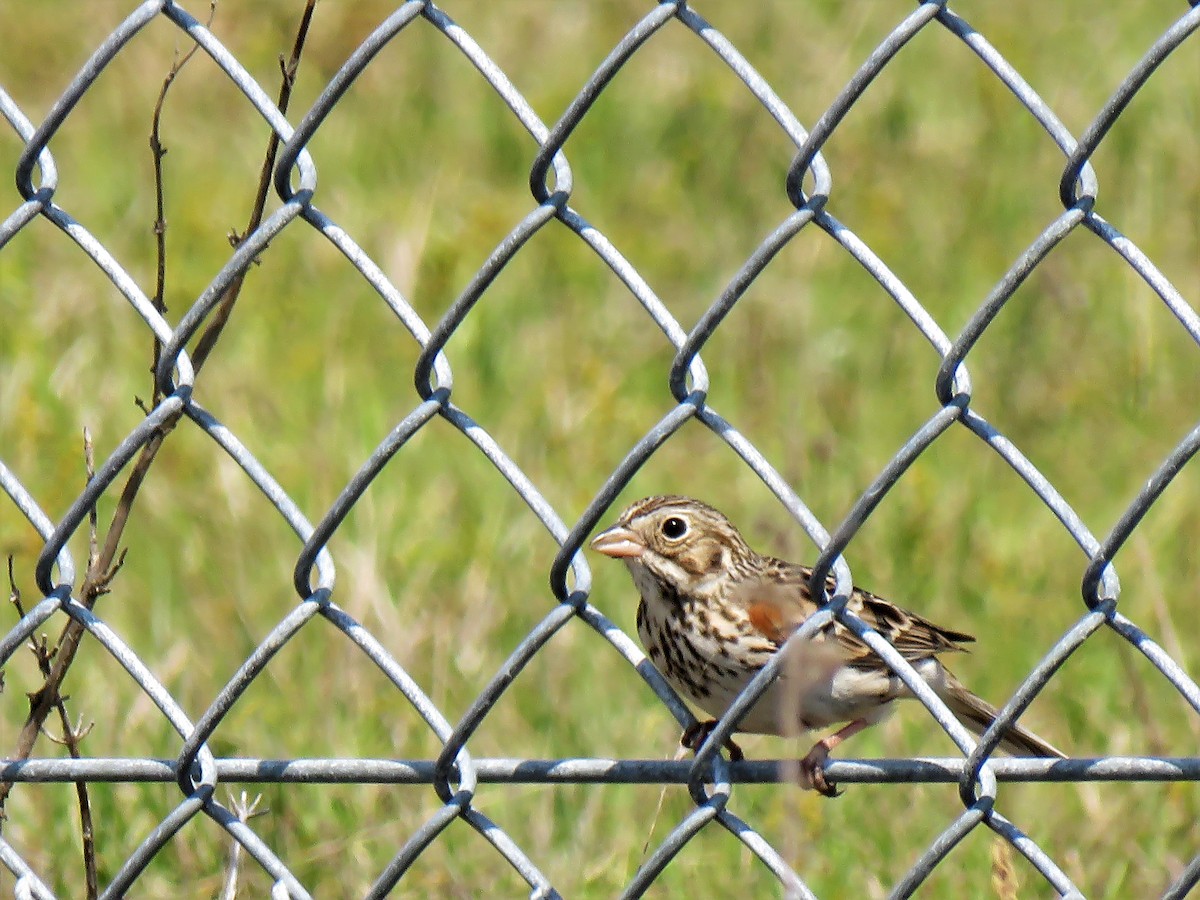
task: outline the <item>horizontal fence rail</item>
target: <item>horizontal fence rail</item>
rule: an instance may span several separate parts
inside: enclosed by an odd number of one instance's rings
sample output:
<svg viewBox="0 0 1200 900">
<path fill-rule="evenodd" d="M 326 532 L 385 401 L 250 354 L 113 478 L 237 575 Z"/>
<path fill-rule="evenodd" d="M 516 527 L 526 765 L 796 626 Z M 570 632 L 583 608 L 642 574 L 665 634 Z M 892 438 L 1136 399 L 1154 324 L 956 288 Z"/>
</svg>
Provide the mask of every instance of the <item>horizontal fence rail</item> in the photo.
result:
<svg viewBox="0 0 1200 900">
<path fill-rule="evenodd" d="M 759 476 L 820 550 L 813 583 L 834 579 L 820 621 L 835 617 L 864 639 L 902 679 L 920 679 L 898 652 L 845 609 L 852 576 L 843 552 L 915 460 L 951 429 L 967 429 L 1010 468 L 1080 548 L 1084 605 L 1074 625 L 1046 652 L 1001 710 L 1001 721 L 1014 722 L 1085 640 L 1102 631 L 1119 636 L 1161 673 L 1193 713 L 1200 713 L 1200 688 L 1178 660 L 1121 609 L 1115 559 L 1161 494 L 1200 448 L 1200 425 L 1186 435 L 1145 479 L 1108 534 L 1095 534 L 1045 474 L 975 403 L 968 365 L 972 350 L 1023 283 L 1072 233 L 1089 234 L 1153 291 L 1193 342 L 1200 344 L 1200 313 L 1140 247 L 1099 214 L 1099 179 L 1091 164 L 1113 127 L 1160 66 L 1187 45 L 1194 55 L 1200 8 L 1179 5 L 1177 20 L 1150 44 L 1084 130 L 1075 135 L 989 39 L 943 1 L 894 6 L 895 24 L 818 119 L 803 125 L 774 88 L 708 18 L 734 14 L 717 3 L 650 2 L 553 122 L 546 123 L 479 42 L 444 9 L 418 0 L 401 4 L 346 56 L 306 110 L 286 109 L 204 22 L 206 9 L 147 0 L 104 37 L 41 121 L 34 121 L 0 81 L 0 112 L 22 148 L 13 173 L 19 197 L 0 209 L 0 255 L 29 228 L 56 228 L 116 290 L 159 345 L 154 400 L 63 512 L 39 497 L 32 472 L 0 459 L 5 508 L 38 543 L 36 562 L 25 561 L 39 592 L 0 633 L 0 666 L 10 666 L 38 635 L 68 627 L 109 655 L 175 733 L 172 758 L 0 758 L 0 780 L 16 792 L 47 783 L 164 783 L 178 786 L 174 807 L 100 887 L 107 897 L 135 890 L 144 872 L 191 820 L 208 820 L 270 877 L 277 896 L 308 897 L 311 893 L 256 821 L 221 802 L 217 788 L 241 783 L 432 785 L 441 805 L 398 846 L 370 895 L 390 892 L 448 827 L 460 820 L 479 833 L 539 898 L 559 895 L 539 860 L 515 841 L 475 794 L 480 784 L 687 785 L 695 808 L 655 844 L 625 890 L 630 897 L 645 892 L 690 840 L 707 828 L 725 828 L 766 866 L 788 896 L 813 896 L 803 873 L 737 812 L 738 785 L 795 783 L 795 764 L 782 760 L 728 761 L 719 751 L 741 712 L 765 690 L 781 662 L 764 668 L 692 760 L 487 758 L 471 755 L 471 740 L 517 676 L 568 623 L 583 623 L 639 673 L 683 726 L 695 721 L 631 637 L 594 605 L 585 541 L 615 515 L 615 499 L 666 440 L 695 419 Z M 964 44 L 1062 155 L 1060 179 L 1040 188 L 1062 206 L 1011 263 L 958 335 L 950 335 L 876 252 L 834 216 L 833 168 L 822 152 L 858 101 L 920 34 Z M 936 410 L 900 447 L 840 522 L 826 526 L 751 440 L 707 403 L 711 372 L 721 371 L 719 353 L 705 348 L 744 295 L 793 237 L 821 230 L 873 277 L 937 355 Z M 575 181 L 568 144 L 622 68 L 669 29 L 687 35 L 692 53 L 716 54 L 795 149 L 783 191 L 791 205 L 691 329 L 683 325 L 611 239 L 572 206 Z M 332 538 L 400 448 L 436 421 L 457 431 L 505 480 L 559 548 L 549 573 L 554 604 L 455 721 L 382 641 L 340 603 Z M 309 146 L 341 126 L 335 112 L 358 78 L 388 65 L 386 52 L 411 29 L 431 30 L 450 43 L 527 134 L 531 205 L 436 321 L 423 317 L 360 244 L 322 208 L 320 153 Z M 557 509 L 483 422 L 488 411 L 460 407 L 447 348 L 504 269 L 543 228 L 564 230 L 604 263 L 675 349 L 672 365 L 662 373 L 674 403 L 604 479 L 581 515 Z M 216 443 L 303 544 L 292 575 L 298 598 L 204 709 L 193 715 L 82 587 L 90 575 L 68 545 L 86 531 L 97 502 L 117 500 L 130 465 L 177 426 Z M 230 292 L 276 242 L 307 229 L 325 237 L 420 347 L 411 379 L 417 395 L 326 511 L 311 521 L 250 445 L 204 405 L 205 335 Z M 279 139 L 269 184 L 277 198 L 252 230 L 237 237 L 225 263 L 186 305 L 160 308 L 140 273 L 72 216 L 82 186 L 55 162 L 55 140 L 80 104 L 113 89 L 103 73 L 147 29 L 171 29 L 183 51 L 195 47 Z M 430 759 L 311 758 L 259 759 L 220 755 L 211 739 L 278 652 L 318 620 L 346 637 L 425 723 L 441 750 Z M 1063 897 L 1081 894 L 1064 870 L 997 801 L 998 782 L 1200 782 L 1200 757 L 1109 757 L 1050 760 L 992 758 L 999 738 L 968 742 L 948 708 L 927 689 L 921 702 L 964 752 L 954 759 L 829 760 L 825 775 L 840 784 L 958 784 L 963 807 L 893 889 L 895 897 L 914 894 L 958 844 L 981 825 L 1014 849 Z M 34 865 L 35 848 L 13 841 L 0 820 L 0 861 L 16 881 L 16 896 L 50 898 L 52 874 Z M 1199 845 L 1165 895 L 1184 896 L 1200 879 Z M 0 35 L 0 56 L 17 53 L 14 35 Z M 5 734 L 0 756 L 13 756 L 18 738 Z M 30 700 L 8 691 L 0 702 L 25 706 Z"/>
<path fill-rule="evenodd" d="M 479 783 L 540 784 L 569 783 L 622 784 L 688 784 L 695 775 L 691 761 L 582 758 L 552 760 L 483 758 L 474 761 L 474 771 Z M 215 759 L 216 773 L 223 783 L 326 783 L 433 784 L 439 776 L 435 762 L 422 760 L 364 759 Z M 1200 777 L 1200 758 L 1105 757 L 1058 760 L 999 758 L 990 763 L 997 781 L 1038 782 L 1192 781 Z M 37 759 L 0 765 L 0 778 L 14 782 L 42 783 L 83 781 L 176 782 L 180 772 L 173 759 L 147 759 L 93 758 L 89 759 Z M 831 780 L 838 783 L 957 783 L 969 769 L 962 758 L 927 758 L 919 759 L 832 760 L 824 768 Z M 730 783 L 777 784 L 795 780 L 794 761 L 760 760 L 729 763 Z M 451 777 L 458 778 L 458 769 L 451 769 Z"/>
</svg>

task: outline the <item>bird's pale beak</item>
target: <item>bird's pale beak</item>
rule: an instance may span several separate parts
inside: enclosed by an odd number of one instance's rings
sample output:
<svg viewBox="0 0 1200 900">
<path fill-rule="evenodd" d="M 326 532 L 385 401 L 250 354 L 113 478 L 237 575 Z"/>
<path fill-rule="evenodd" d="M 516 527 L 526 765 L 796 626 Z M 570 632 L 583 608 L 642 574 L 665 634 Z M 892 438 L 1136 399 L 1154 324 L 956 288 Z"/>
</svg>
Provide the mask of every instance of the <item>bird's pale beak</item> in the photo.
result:
<svg viewBox="0 0 1200 900">
<path fill-rule="evenodd" d="M 614 558 L 638 558 L 643 554 L 644 546 L 638 539 L 635 533 L 626 527 L 618 525 L 610 528 L 596 536 L 590 544 L 591 548 L 601 553 Z"/>
</svg>

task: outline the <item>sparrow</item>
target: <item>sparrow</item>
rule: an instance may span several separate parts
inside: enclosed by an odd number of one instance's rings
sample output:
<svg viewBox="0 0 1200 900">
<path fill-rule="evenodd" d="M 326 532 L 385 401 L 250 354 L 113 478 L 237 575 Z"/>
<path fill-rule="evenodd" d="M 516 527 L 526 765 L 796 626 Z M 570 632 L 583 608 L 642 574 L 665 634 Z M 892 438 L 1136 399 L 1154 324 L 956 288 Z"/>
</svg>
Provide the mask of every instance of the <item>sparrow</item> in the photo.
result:
<svg viewBox="0 0 1200 900">
<path fill-rule="evenodd" d="M 592 549 L 624 562 L 640 595 L 636 619 L 637 631 L 652 663 L 680 695 L 713 718 L 685 730 L 681 744 L 696 751 L 738 694 L 819 606 L 809 589 L 812 568 L 755 552 L 725 515 L 699 500 L 681 496 L 654 496 L 630 504 L 614 525 L 593 538 Z M 801 782 L 830 797 L 838 793 L 824 776 L 824 763 L 835 746 L 891 714 L 893 701 L 914 696 L 900 678 L 849 628 L 834 620 L 793 649 L 774 680 L 737 725 L 742 733 L 788 735 L 849 723 L 817 742 L 801 762 Z M 854 588 L 846 608 L 889 641 L 967 728 L 980 735 L 997 718 L 997 709 L 964 687 L 939 659 L 940 654 L 965 650 L 974 637 L 938 625 L 872 593 Z M 1015 723 L 1005 731 L 999 747 L 1010 755 L 1063 758 L 1061 751 Z M 743 759 L 742 750 L 730 740 L 727 744 L 732 760 Z"/>
</svg>

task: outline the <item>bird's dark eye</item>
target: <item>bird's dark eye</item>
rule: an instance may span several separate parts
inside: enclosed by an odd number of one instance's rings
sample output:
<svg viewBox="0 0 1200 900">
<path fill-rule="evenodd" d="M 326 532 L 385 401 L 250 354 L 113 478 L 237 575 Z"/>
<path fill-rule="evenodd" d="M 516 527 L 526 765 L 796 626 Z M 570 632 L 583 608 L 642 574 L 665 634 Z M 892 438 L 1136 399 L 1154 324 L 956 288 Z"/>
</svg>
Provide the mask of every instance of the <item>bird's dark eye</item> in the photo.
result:
<svg viewBox="0 0 1200 900">
<path fill-rule="evenodd" d="M 678 540 L 688 533 L 688 526 L 685 520 L 679 517 L 673 516 L 664 520 L 661 526 L 661 531 L 664 536 L 671 540 Z"/>
</svg>

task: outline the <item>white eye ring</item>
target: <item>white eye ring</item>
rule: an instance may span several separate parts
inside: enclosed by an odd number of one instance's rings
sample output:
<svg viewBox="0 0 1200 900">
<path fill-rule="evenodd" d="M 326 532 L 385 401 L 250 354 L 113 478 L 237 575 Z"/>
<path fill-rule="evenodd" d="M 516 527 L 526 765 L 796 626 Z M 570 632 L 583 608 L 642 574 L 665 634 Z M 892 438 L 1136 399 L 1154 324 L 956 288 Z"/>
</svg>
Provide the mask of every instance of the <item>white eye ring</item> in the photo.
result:
<svg viewBox="0 0 1200 900">
<path fill-rule="evenodd" d="M 686 536 L 689 530 L 688 523 L 684 518 L 677 516 L 670 516 L 663 521 L 660 527 L 660 532 L 669 540 L 676 541 L 681 539 Z"/>
</svg>

